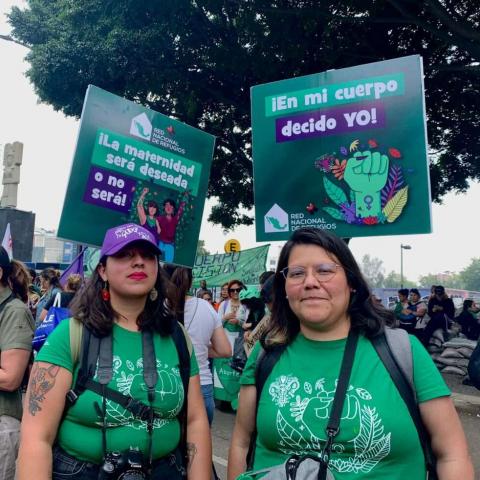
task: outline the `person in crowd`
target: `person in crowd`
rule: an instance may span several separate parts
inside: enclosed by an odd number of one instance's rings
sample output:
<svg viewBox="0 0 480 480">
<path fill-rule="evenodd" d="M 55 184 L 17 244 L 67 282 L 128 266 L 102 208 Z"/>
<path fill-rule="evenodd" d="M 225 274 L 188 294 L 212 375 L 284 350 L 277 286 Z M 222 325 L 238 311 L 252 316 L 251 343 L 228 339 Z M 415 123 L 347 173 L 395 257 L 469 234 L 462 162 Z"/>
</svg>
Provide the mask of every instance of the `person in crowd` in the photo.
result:
<svg viewBox="0 0 480 480">
<path fill-rule="evenodd" d="M 210 426 L 213 420 L 215 406 L 213 394 L 213 379 L 208 362 L 208 358 L 226 358 L 232 355 L 231 346 L 216 312 L 207 301 L 188 295 L 192 284 L 192 269 L 178 267 L 172 275 L 171 280 L 178 290 L 177 309 L 183 317 L 184 325 L 192 340 L 200 372 L 200 384 Z"/>
<path fill-rule="evenodd" d="M 260 292 L 260 297 L 266 308 L 263 317 L 254 329 L 246 332 L 245 338 L 246 354 L 249 356 L 254 345 L 261 337 L 266 329 L 269 321 L 273 304 L 273 282 L 274 276 L 268 276 L 263 283 Z"/>
<path fill-rule="evenodd" d="M 35 323 L 36 327 L 40 324 L 44 317 L 41 318 L 45 304 L 58 293 L 62 291 L 62 288 L 60 282 L 60 272 L 53 268 L 49 267 L 43 270 L 40 274 L 40 284 L 42 295 L 36 306 L 36 312 Z"/>
<path fill-rule="evenodd" d="M 220 296 L 217 302 L 215 302 L 214 307 L 217 312 L 219 308 L 221 304 L 221 303 L 229 298 L 228 287 L 228 281 L 221 286 L 220 295 Z"/>
<path fill-rule="evenodd" d="M 39 296 L 41 295 L 41 291 L 37 283 L 37 274 L 35 270 L 36 269 L 30 268 L 28 271 L 30 275 L 31 280 L 30 285 L 30 289 L 34 292 L 38 294 Z"/>
<path fill-rule="evenodd" d="M 185 205 L 185 201 L 182 201 L 177 211 L 176 210 L 176 205 L 173 199 L 167 198 L 163 203 L 164 214 L 156 217 L 160 227 L 159 240 L 159 247 L 162 253 L 162 260 L 168 263 L 172 263 L 175 255 L 175 238 L 177 226 L 183 214 Z M 188 195 L 185 191 L 185 199 Z"/>
<path fill-rule="evenodd" d="M 246 362 L 247 358 L 244 346 L 245 339 L 249 336 L 249 334 L 258 324 L 264 316 L 265 312 L 265 305 L 260 296 L 260 292 L 256 286 L 251 286 L 242 290 L 239 297 L 241 304 L 248 309 L 248 316 L 244 323 L 241 324 L 243 332 L 239 333 L 234 343 L 233 356 L 231 364 L 231 367 L 237 371 L 242 372 Z"/>
<path fill-rule="evenodd" d="M 71 274 L 68 278 L 64 290 L 59 292 L 55 296 L 51 296 L 48 302 L 44 305 L 43 310 L 40 316 L 40 321 L 44 320 L 47 314 L 49 309 L 53 306 L 58 295 L 60 296 L 60 303 L 58 306 L 62 308 L 68 308 L 76 293 L 80 288 L 82 284 L 83 278 L 78 274 Z"/>
<path fill-rule="evenodd" d="M 430 319 L 424 330 L 423 339 L 424 345 L 427 346 L 432 335 L 437 329 L 442 329 L 445 333 L 447 330 L 450 322 L 453 321 L 455 314 L 455 307 L 452 299 L 447 295 L 443 286 L 439 285 L 434 287 L 434 296 L 428 301 L 428 314 Z"/>
<path fill-rule="evenodd" d="M 208 291 L 204 292 L 201 298 L 209 303 L 212 307 L 212 309 L 214 305 L 213 300 L 213 296 L 211 291 L 210 290 L 206 290 Z"/>
<path fill-rule="evenodd" d="M 454 319 L 459 323 L 461 327 L 461 331 L 468 339 L 476 341 L 479 339 L 480 333 L 480 326 L 478 317 L 478 313 L 480 309 L 472 299 L 468 299 L 463 301 L 463 307 L 462 312 Z"/>
<path fill-rule="evenodd" d="M 426 478 L 425 460 L 416 429 L 405 404 L 370 340 L 393 321 L 393 313 L 373 303 L 369 287 L 347 245 L 343 240 L 324 230 L 306 228 L 295 231 L 281 252 L 274 281 L 274 301 L 271 319 L 266 332 L 254 348 L 243 373 L 238 412 L 229 452 L 228 479 L 233 480 L 246 471 L 246 459 L 252 432 L 257 430 L 252 470 L 268 468 L 281 464 L 293 455 L 320 457 L 326 444 L 326 426 L 330 417 L 333 398 L 347 341 L 358 338 L 339 431 L 331 431 L 333 446 L 328 466 L 336 480 L 383 478 L 391 480 Z M 412 349 L 415 389 L 422 419 L 431 438 L 432 448 L 437 458 L 437 472 L 441 480 L 465 479 L 473 480 L 473 468 L 468 454 L 465 436 L 447 387 L 428 354 L 416 338 L 409 336 Z M 279 348 L 281 353 L 266 380 L 257 405 L 256 368 L 261 347 L 267 352 Z M 254 478 L 245 473 L 241 479 Z"/>
<path fill-rule="evenodd" d="M 407 310 L 415 315 L 418 321 L 426 315 L 427 311 L 427 306 L 424 301 L 422 301 L 420 293 L 418 289 L 412 288 L 410 291 L 409 302 Z"/>
<path fill-rule="evenodd" d="M 409 302 L 408 298 L 409 294 L 409 289 L 401 289 L 397 291 L 399 300 L 396 305 L 394 310 L 394 314 L 397 321 L 399 327 L 405 330 L 409 333 L 413 333 L 415 328 L 416 318 L 414 314 L 409 310 Z"/>
<path fill-rule="evenodd" d="M 150 231 L 158 244 L 160 237 L 161 228 L 157 217 L 159 212 L 158 204 L 153 200 L 149 200 L 146 205 L 146 210 L 144 204 L 146 195 L 148 194 L 149 190 L 148 188 L 144 188 L 138 200 L 137 205 L 137 212 L 139 219 L 140 225 Z"/>
<path fill-rule="evenodd" d="M 36 272 L 33 268 L 28 270 L 30 276 L 30 280 L 28 292 L 28 299 L 27 304 L 30 311 L 33 317 L 35 318 L 36 314 L 37 305 L 41 297 L 41 291 L 37 284 L 36 280 L 37 276 Z"/>
<path fill-rule="evenodd" d="M 35 359 L 26 396 L 26 407 L 22 420 L 22 430 L 18 466 L 18 480 L 74 478 L 78 480 L 98 479 L 100 472 L 119 478 L 121 471 L 108 474 L 110 466 L 118 464 L 114 452 L 121 452 L 124 463 L 126 456 L 134 458 L 151 479 L 181 479 L 186 469 L 190 480 L 211 480 L 211 439 L 200 387 L 197 363 L 188 335 L 178 323 L 172 309 L 173 299 L 166 297 L 168 280 L 159 266 L 160 251 L 151 232 L 138 225 L 126 224 L 108 230 L 104 239 L 97 268 L 70 306 L 74 318 L 65 320 L 53 331 Z M 111 369 L 102 367 L 95 379 L 108 381 L 107 387 L 94 390 L 92 385 L 79 392 L 75 402 L 66 404 L 66 395 L 78 380 L 79 362 L 72 359 L 71 322 L 81 322 L 83 338 L 91 331 L 91 339 L 98 337 L 113 346 Z M 143 407 L 135 412 L 119 405 L 117 399 L 126 395 L 132 399 L 131 404 L 142 402 Z M 98 361 L 108 362 L 108 348 L 100 348 Z M 189 461 L 187 466 L 181 453 L 181 449 L 188 451 Z M 188 349 L 179 347 L 179 337 L 187 342 Z M 188 404 L 186 418 L 182 414 L 184 401 Z M 188 388 L 188 394 L 184 390 L 180 368 Z"/>
<path fill-rule="evenodd" d="M 15 260 L 10 260 L 8 254 L 4 248 L 0 246 L 0 480 L 13 480 L 15 476 L 15 464 L 18 451 L 20 432 L 20 421 L 22 414 L 22 402 L 21 385 L 28 366 L 31 354 L 34 329 L 34 320 L 26 304 L 29 290 L 30 276 L 24 264 Z"/>
<path fill-rule="evenodd" d="M 242 325 L 246 322 L 249 314 L 249 310 L 240 300 L 240 292 L 246 288 L 240 280 L 231 280 L 228 284 L 228 299 L 224 300 L 219 308 L 218 313 L 232 345 L 239 333 L 243 333 Z"/>
<path fill-rule="evenodd" d="M 242 326 L 247 320 L 249 313 L 248 308 L 240 302 L 240 293 L 245 287 L 241 280 L 233 279 L 228 284 L 228 298 L 222 302 L 218 310 L 218 314 L 230 343 L 233 352 L 235 341 L 239 335 L 243 335 L 243 330 Z M 228 359 L 214 359 L 213 363 L 215 378 L 221 382 L 221 386 L 214 384 L 215 389 L 214 393 L 215 399 L 219 401 L 219 407 L 225 409 L 229 408 L 228 404 L 235 409 L 238 397 L 239 383 L 239 372 L 231 368 L 232 357 Z"/>
<path fill-rule="evenodd" d="M 275 272 L 273 271 L 265 271 L 260 275 L 259 279 L 260 291 L 267 280 L 275 275 Z"/>
<path fill-rule="evenodd" d="M 206 280 L 203 279 L 199 281 L 200 287 L 197 291 L 196 294 L 197 298 L 202 298 L 202 297 L 204 293 L 209 291 L 207 288 L 207 284 Z"/>
</svg>

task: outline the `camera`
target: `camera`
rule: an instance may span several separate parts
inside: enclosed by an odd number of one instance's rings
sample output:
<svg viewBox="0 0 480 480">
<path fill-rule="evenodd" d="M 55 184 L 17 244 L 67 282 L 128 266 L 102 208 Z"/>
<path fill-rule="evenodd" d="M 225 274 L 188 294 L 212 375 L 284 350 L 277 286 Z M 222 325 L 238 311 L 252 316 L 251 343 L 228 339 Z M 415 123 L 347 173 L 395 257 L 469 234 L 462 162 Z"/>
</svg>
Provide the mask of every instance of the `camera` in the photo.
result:
<svg viewBox="0 0 480 480">
<path fill-rule="evenodd" d="M 140 480 L 149 478 L 147 470 L 144 464 L 142 453 L 136 448 L 131 448 L 127 451 L 123 452 L 110 452 L 106 453 L 103 463 L 100 468 L 98 479 L 101 480 Z"/>
</svg>

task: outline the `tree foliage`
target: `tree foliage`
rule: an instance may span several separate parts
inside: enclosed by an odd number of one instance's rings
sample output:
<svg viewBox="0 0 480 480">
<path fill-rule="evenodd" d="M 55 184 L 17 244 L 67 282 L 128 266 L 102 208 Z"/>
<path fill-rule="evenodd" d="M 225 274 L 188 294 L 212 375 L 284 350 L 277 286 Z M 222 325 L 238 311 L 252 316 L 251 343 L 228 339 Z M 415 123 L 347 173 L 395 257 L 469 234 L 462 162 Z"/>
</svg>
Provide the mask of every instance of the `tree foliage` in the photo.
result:
<svg viewBox="0 0 480 480">
<path fill-rule="evenodd" d="M 367 280 L 371 288 L 380 288 L 384 286 L 384 272 L 383 261 L 376 257 L 372 257 L 367 254 L 362 257 L 362 259 L 360 267 L 364 276 Z"/>
<path fill-rule="evenodd" d="M 87 85 L 92 84 L 146 105 L 216 135 L 218 139 L 209 188 L 209 196 L 218 196 L 220 203 L 213 208 L 210 220 L 227 228 L 253 222 L 243 211 L 253 206 L 249 92 L 252 85 L 411 54 L 422 54 L 424 61 L 432 191 L 435 200 L 450 190 L 466 191 L 468 178 L 480 179 L 479 143 L 480 53 L 479 10 L 477 0 L 386 0 L 304 1 L 284 0 L 177 0 L 171 2 L 127 0 L 28 0 L 28 9 L 13 8 L 10 15 L 13 39 L 30 47 L 27 57 L 30 67 L 27 73 L 40 99 L 68 115 L 79 117 Z"/>
<path fill-rule="evenodd" d="M 460 273 L 463 283 L 464 288 L 468 290 L 480 291 L 480 258 L 473 258 L 470 264 Z"/>
<path fill-rule="evenodd" d="M 385 276 L 383 284 L 383 288 L 395 288 L 399 289 L 401 287 L 402 283 L 400 274 L 392 270 Z M 403 282 L 403 288 L 411 288 L 418 287 L 417 283 L 408 279 L 404 275 Z"/>
<path fill-rule="evenodd" d="M 210 251 L 206 249 L 204 240 L 198 240 L 197 244 L 196 255 L 197 256 L 210 255 Z"/>
</svg>

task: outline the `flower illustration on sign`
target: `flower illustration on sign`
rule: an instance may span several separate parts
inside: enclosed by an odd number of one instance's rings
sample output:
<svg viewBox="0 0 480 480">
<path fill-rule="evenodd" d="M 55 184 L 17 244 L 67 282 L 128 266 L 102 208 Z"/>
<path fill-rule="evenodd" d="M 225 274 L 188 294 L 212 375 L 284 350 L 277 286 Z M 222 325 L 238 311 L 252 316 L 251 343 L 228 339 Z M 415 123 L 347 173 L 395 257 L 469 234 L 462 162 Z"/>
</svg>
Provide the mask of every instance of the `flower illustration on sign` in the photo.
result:
<svg viewBox="0 0 480 480">
<path fill-rule="evenodd" d="M 355 138 L 348 146 L 340 146 L 339 153 L 328 153 L 316 159 L 314 163 L 315 168 L 321 170 L 323 174 L 323 184 L 328 201 L 324 202 L 327 206 L 323 206 L 323 211 L 335 219 L 350 224 L 369 226 L 395 222 L 401 214 L 407 202 L 408 196 L 408 185 L 404 182 L 402 167 L 396 162 L 402 159 L 402 154 L 400 150 L 394 147 L 382 148 L 375 139 L 369 139 L 365 145 Z"/>
</svg>

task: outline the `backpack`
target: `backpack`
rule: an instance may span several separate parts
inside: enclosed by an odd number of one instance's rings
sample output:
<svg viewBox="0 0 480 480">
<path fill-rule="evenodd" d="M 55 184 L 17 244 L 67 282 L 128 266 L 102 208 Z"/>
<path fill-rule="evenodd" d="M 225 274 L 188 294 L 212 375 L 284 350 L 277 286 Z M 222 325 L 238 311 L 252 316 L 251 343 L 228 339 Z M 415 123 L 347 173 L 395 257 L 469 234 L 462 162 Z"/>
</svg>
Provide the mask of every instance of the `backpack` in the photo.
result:
<svg viewBox="0 0 480 480">
<path fill-rule="evenodd" d="M 69 409 L 86 389 L 90 390 L 117 403 L 130 412 L 136 417 L 144 421 L 157 417 L 150 406 L 128 395 L 123 394 L 106 386 L 110 382 L 113 366 L 108 367 L 107 371 L 101 367 L 101 358 L 111 347 L 111 335 L 101 338 L 96 336 L 77 319 L 71 317 L 69 327 L 70 344 L 72 364 L 74 365 L 80 362 L 80 367 L 75 384 L 67 393 L 67 399 L 63 417 Z M 190 359 L 193 349 L 191 342 L 187 337 L 184 327 L 176 321 L 171 335 L 178 353 L 180 375 L 184 391 L 184 400 L 182 408 L 179 414 L 179 419 L 181 428 L 179 445 L 184 461 L 188 461 L 186 448 L 187 408 L 188 388 L 190 377 Z M 93 380 L 98 360 L 99 366 L 97 375 L 98 381 Z"/>
<path fill-rule="evenodd" d="M 413 358 L 408 333 L 402 329 L 385 328 L 384 332 L 371 339 L 372 344 L 400 394 L 408 409 L 417 431 L 424 454 L 429 479 L 434 480 L 438 478 L 436 474 L 436 460 L 431 447 L 429 435 L 424 425 L 420 415 L 413 378 Z M 255 418 L 258 412 L 258 405 L 261 393 L 268 377 L 276 363 L 287 346 L 282 344 L 267 351 L 262 347 L 257 357 L 255 375 L 257 392 Z M 253 466 L 256 438 L 256 428 L 252 435 L 247 456 L 247 465 L 250 470 Z"/>
</svg>

